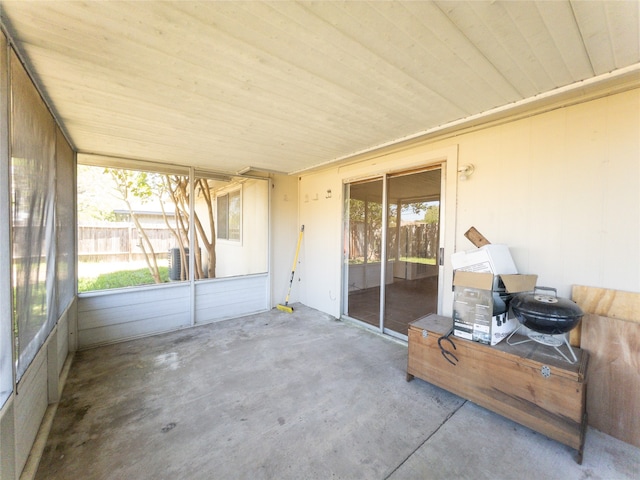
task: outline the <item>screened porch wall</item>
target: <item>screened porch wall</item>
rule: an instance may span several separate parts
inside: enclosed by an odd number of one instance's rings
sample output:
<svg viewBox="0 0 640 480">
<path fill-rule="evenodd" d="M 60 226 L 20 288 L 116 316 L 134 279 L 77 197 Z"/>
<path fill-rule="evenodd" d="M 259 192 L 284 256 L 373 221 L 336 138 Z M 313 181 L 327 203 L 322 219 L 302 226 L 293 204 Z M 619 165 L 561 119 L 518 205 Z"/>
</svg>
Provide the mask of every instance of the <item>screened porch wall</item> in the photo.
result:
<svg viewBox="0 0 640 480">
<path fill-rule="evenodd" d="M 2 291 L 0 303 L 0 479 L 16 479 L 23 475 L 27 478 L 37 452 L 33 450 L 34 445 L 42 447 L 36 440 L 40 433 L 43 419 L 59 399 L 76 344 L 75 257 L 75 153 L 14 51 L 7 43 L 5 35 L 0 31 L 0 188 L 5 194 L 0 202 L 0 271 Z M 15 319 L 21 340 L 13 352 Z M 31 179 L 31 189 L 25 189 L 26 179 Z M 32 268 L 23 268 L 27 260 L 32 264 Z M 38 234 L 46 229 L 46 235 Z M 34 218 L 43 219 L 38 223 Z"/>
</svg>

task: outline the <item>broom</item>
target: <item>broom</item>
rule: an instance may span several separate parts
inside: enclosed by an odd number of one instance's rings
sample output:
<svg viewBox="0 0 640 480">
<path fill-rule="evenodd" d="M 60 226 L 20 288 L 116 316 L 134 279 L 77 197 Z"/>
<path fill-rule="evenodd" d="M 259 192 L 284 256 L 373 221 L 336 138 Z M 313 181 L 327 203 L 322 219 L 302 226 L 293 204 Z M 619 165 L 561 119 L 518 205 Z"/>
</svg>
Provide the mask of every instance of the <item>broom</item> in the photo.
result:
<svg viewBox="0 0 640 480">
<path fill-rule="evenodd" d="M 288 290 L 285 300 L 285 304 L 278 304 L 276 309 L 289 313 L 293 313 L 293 308 L 288 305 L 289 299 L 294 278 L 296 265 L 304 230 L 304 225 L 302 225 L 300 231 L 294 259 L 292 269 Z"/>
</svg>

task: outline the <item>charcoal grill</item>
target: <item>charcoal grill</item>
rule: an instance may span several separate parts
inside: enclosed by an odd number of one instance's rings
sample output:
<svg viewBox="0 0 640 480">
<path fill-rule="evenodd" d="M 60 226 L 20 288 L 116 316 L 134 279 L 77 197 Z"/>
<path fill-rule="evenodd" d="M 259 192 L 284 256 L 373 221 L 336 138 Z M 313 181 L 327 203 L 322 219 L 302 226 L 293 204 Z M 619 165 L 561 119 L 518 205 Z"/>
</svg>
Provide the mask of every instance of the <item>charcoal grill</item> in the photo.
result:
<svg viewBox="0 0 640 480">
<path fill-rule="evenodd" d="M 576 303 L 568 299 L 557 297 L 557 289 L 548 287 L 535 287 L 534 292 L 525 292 L 517 294 L 511 299 L 510 306 L 513 313 L 520 323 L 517 329 L 508 337 L 507 342 L 511 345 L 515 345 L 533 340 L 542 344 L 554 347 L 568 363 L 575 363 L 577 359 L 568 339 L 568 332 L 575 328 L 584 314 Z M 517 342 L 510 342 L 513 335 L 523 326 L 529 328 L 528 339 Z M 570 354 L 571 359 L 559 349 L 565 344 Z"/>
</svg>

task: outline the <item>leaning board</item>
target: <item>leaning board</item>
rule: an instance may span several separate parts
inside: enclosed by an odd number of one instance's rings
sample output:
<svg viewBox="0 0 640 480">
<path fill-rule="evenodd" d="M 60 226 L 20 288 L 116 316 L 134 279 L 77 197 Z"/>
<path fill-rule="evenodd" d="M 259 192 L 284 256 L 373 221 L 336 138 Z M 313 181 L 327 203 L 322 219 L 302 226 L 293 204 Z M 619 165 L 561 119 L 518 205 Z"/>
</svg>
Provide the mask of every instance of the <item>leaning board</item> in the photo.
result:
<svg viewBox="0 0 640 480">
<path fill-rule="evenodd" d="M 572 295 L 573 299 L 586 313 L 583 318 L 580 339 L 580 347 L 590 353 L 589 376 L 589 386 L 587 390 L 587 401 L 588 423 L 599 430 L 612 436 L 640 448 L 640 293 L 626 292 L 589 287 L 575 286 Z"/>
</svg>

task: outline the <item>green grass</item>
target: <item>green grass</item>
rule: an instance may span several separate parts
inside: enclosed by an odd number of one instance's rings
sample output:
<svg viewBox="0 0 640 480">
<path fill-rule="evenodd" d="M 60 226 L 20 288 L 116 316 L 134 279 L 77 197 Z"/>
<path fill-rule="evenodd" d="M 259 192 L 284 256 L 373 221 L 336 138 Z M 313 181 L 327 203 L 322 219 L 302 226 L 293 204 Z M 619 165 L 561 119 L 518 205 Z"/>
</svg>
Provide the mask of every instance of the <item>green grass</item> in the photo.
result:
<svg viewBox="0 0 640 480">
<path fill-rule="evenodd" d="M 400 261 L 411 263 L 417 263 L 431 265 L 436 265 L 436 258 L 404 257 L 400 257 Z M 349 265 L 356 265 L 363 264 L 364 260 L 360 257 L 358 258 L 349 260 Z M 378 264 L 381 262 L 378 260 L 374 260 L 367 263 L 371 265 L 374 264 Z"/>
<path fill-rule="evenodd" d="M 137 286 L 151 284 L 155 283 L 152 276 L 147 268 L 133 270 L 126 270 L 102 274 L 95 278 L 80 278 L 78 281 L 78 291 L 83 292 Z M 168 267 L 159 267 L 160 276 L 162 282 L 168 282 Z"/>
<path fill-rule="evenodd" d="M 435 265 L 436 263 L 436 259 L 434 258 L 429 258 L 407 257 L 400 257 L 400 260 L 403 261 L 410 263 L 418 263 L 431 265 Z"/>
</svg>

